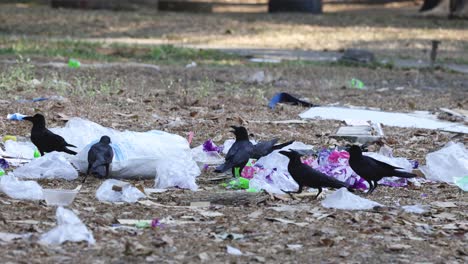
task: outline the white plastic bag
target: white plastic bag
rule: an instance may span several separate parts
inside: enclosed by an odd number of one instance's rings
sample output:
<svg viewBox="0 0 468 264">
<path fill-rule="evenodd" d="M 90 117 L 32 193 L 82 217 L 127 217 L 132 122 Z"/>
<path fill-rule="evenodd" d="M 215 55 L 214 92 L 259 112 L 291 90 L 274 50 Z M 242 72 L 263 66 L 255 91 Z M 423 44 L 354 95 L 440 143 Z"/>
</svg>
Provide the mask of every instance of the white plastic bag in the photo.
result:
<svg viewBox="0 0 468 264">
<path fill-rule="evenodd" d="M 329 195 L 321 202 L 322 206 L 328 208 L 332 208 L 346 210 L 364 210 L 371 209 L 377 206 L 383 206 L 378 203 L 358 196 L 351 193 L 345 188 L 340 188 L 340 189 Z"/>
<path fill-rule="evenodd" d="M 67 159 L 58 152 L 50 152 L 52 153 L 47 153 L 39 158 L 33 160 L 29 163 L 21 167 L 19 167 L 13 171 L 14 175 L 19 178 L 36 179 L 60 179 L 73 180 L 78 178 L 78 172 L 71 164 Z"/>
<path fill-rule="evenodd" d="M 43 191 L 41 186 L 35 181 L 24 181 L 18 180 L 14 175 L 11 174 L 0 177 L 0 190 L 10 197 L 14 199 L 35 200 L 43 200 Z"/>
<path fill-rule="evenodd" d="M 285 193 L 280 190 L 289 191 L 298 191 L 298 185 L 289 173 L 285 172 L 279 172 L 275 170 L 264 170 L 258 172 L 254 174 L 254 177 L 250 180 L 249 187 L 258 190 L 264 190 L 270 193 L 281 194 Z"/>
<path fill-rule="evenodd" d="M 104 181 L 101 185 L 96 192 L 96 196 L 99 201 L 108 202 L 121 202 L 134 203 L 141 199 L 147 196 L 138 189 L 130 184 L 129 183 L 113 179 L 109 179 Z M 113 185 L 117 186 L 122 187 L 122 192 L 112 190 Z"/>
<path fill-rule="evenodd" d="M 7 140 L 4 144 L 5 150 L 4 155 L 15 158 L 28 159 L 33 159 L 34 157 L 34 153 L 36 149 L 35 145 L 31 142 L 19 142 L 11 140 Z"/>
<path fill-rule="evenodd" d="M 426 156 L 426 165 L 420 168 L 424 174 L 426 178 L 430 180 L 450 183 L 454 183 L 458 179 L 463 177 L 468 176 L 468 151 L 462 143 L 449 142 L 441 149 L 437 151 L 430 153 Z"/>
<path fill-rule="evenodd" d="M 81 221 L 71 210 L 65 209 L 62 207 L 58 207 L 56 213 L 57 222 L 57 226 L 48 232 L 41 236 L 39 242 L 43 244 L 51 244 L 58 245 L 63 243 L 66 241 L 77 242 L 82 241 L 86 241 L 90 244 L 95 244 L 95 240 L 92 234 L 88 229 Z"/>
<path fill-rule="evenodd" d="M 157 160 L 155 164 L 156 164 L 156 174 L 155 183 L 154 187 L 158 189 L 164 189 L 172 187 L 176 187 L 185 189 L 189 189 L 194 191 L 198 189 L 198 187 L 196 184 L 194 174 L 189 174 L 185 171 L 181 169 L 180 170 L 177 168 L 184 168 L 186 165 L 184 160 L 175 158 L 170 161 L 166 160 Z"/>
<path fill-rule="evenodd" d="M 289 173 L 287 167 L 289 162 L 289 158 L 279 153 L 280 150 L 276 150 L 268 155 L 259 159 L 254 165 L 265 169 L 263 170 L 258 170 L 250 181 L 249 187 L 259 190 L 265 190 L 271 193 L 280 194 L 285 194 L 280 190 L 291 191 L 295 191 L 298 189 L 298 185 Z M 283 150 L 287 150 L 291 149 L 298 150 L 311 150 L 313 147 L 300 142 L 295 142 L 283 148 Z"/>
<path fill-rule="evenodd" d="M 60 128 L 50 129 L 54 132 L 64 137 L 66 141 L 77 146 L 79 153 L 72 159 L 72 163 L 82 172 L 86 172 L 88 166 L 87 157 L 89 148 L 104 135 L 108 135 L 111 139 L 114 152 L 114 157 L 111 168 L 111 176 L 115 178 L 133 179 L 148 178 L 160 178 L 159 182 L 168 182 L 164 177 L 180 177 L 176 182 L 181 182 L 189 179 L 193 183 L 196 177 L 200 175 L 200 170 L 193 159 L 189 145 L 186 139 L 177 135 L 155 130 L 145 132 L 119 131 L 105 127 L 87 120 L 76 118 L 72 118 L 64 128 Z"/>
</svg>

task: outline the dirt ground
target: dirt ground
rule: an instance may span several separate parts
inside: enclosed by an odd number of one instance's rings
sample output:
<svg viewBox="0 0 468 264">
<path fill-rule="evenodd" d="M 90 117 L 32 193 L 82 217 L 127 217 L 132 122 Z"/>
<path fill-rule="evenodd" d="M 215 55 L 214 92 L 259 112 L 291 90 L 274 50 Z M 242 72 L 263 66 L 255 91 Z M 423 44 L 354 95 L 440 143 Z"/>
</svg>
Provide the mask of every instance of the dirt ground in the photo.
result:
<svg viewBox="0 0 468 264">
<path fill-rule="evenodd" d="M 3 242 L 0 250 L 4 263 L 116 263 L 139 262 L 186 263 L 210 262 L 221 263 L 466 263 L 468 259 L 468 198 L 457 187 L 442 183 L 396 188 L 381 186 L 369 198 L 388 207 L 365 211 L 346 211 L 323 208 L 319 201 L 307 197 L 297 200 L 273 198 L 263 193 L 257 194 L 250 204 L 236 203 L 215 204 L 203 209 L 188 207 L 190 201 L 198 201 L 213 194 L 242 196 L 246 193 L 227 190 L 209 179 L 219 176 L 206 170 L 198 179 L 199 192 L 174 189 L 162 194 L 151 194 L 148 200 L 157 203 L 113 204 L 98 202 L 94 194 L 102 181 L 90 177 L 71 207 L 93 233 L 97 243 L 92 246 L 82 243 L 66 243 L 60 246 L 45 246 L 37 243 L 38 236 L 55 226 L 55 209 L 42 202 L 15 200 L 0 193 L 0 231 L 10 233 L 33 233 L 32 239 Z M 271 65 L 267 64 L 217 65 L 202 65 L 185 69 L 185 63 L 180 65 L 159 65 L 159 70 L 132 66 L 73 69 L 38 65 L 43 62 L 64 61 L 64 58 L 31 56 L 31 61 L 17 64 L 3 62 L 15 58 L 4 54 L 0 60 L 0 72 L 23 77 L 0 91 L 0 116 L 18 112 L 26 114 L 45 113 L 49 127 L 64 126 L 66 117 L 78 116 L 120 130 L 144 131 L 158 129 L 185 136 L 192 130 L 195 134 L 193 148 L 211 137 L 218 144 L 230 138 L 229 125 L 244 124 L 257 139 L 298 140 L 318 147 L 347 144 L 329 138 L 341 124 L 337 121 L 311 120 L 304 124 L 274 124 L 260 121 L 299 119 L 298 114 L 307 109 L 297 106 L 281 105 L 274 110 L 267 109 L 268 100 L 276 92 L 284 91 L 300 95 L 319 105 L 334 104 L 376 107 L 389 111 L 427 110 L 437 112 L 440 107 L 466 109 L 468 104 L 468 75 L 440 70 L 378 68 L 291 64 Z M 3 22 L 0 26 L 7 37 L 18 34 L 61 37 L 71 32 L 80 36 L 89 36 L 93 26 L 106 25 L 121 15 L 135 17 L 146 14 L 121 12 L 115 17 L 108 11 L 65 11 L 71 15 L 99 17 L 89 30 L 81 24 L 70 23 L 71 30 L 60 29 L 52 20 L 61 18 L 49 16 L 51 11 L 44 7 L 19 8 L 10 5 L 0 6 Z M 425 154 L 438 149 L 451 140 L 468 145 L 468 137 L 464 135 L 430 130 L 384 127 L 385 143 L 394 149 L 394 155 L 416 159 L 423 165 Z M 159 229 L 114 228 L 118 219 L 150 219 L 154 218 L 175 220 Z M 3 135 L 29 136 L 30 124 L 1 119 L 0 126 Z M 82 180 L 73 181 L 44 180 L 38 181 L 44 188 L 75 188 Z M 422 215 L 401 211 L 399 205 L 430 204 L 430 210 Z M 190 16 L 175 15 L 174 20 L 188 21 L 192 18 L 209 24 L 220 15 Z M 439 21 L 442 27 L 455 34 L 467 21 Z M 19 103 L 17 99 L 63 95 L 60 101 L 51 100 L 33 103 Z M 367 90 L 352 89 L 347 82 L 352 78 L 359 78 L 367 85 Z M 195 35 L 216 36 L 220 23 L 214 29 L 189 33 Z M 19 10 L 18 21 L 5 19 L 5 10 Z M 259 15 L 268 17 L 268 23 L 282 25 L 284 21 L 282 16 Z M 225 252 L 228 245 L 239 249 L 245 254 L 236 257 Z M 154 180 L 132 181 L 153 188 Z M 38 18 L 22 19 L 27 25 L 18 23 L 25 12 Z M 455 48 L 465 41 L 461 35 L 452 41 Z M 253 76 L 262 70 L 265 80 L 253 81 Z M 290 224 L 270 220 L 276 218 L 294 221 Z M 37 220 L 37 223 L 18 223 L 17 220 Z M 250 25 L 261 27 L 263 22 L 253 21 Z M 205 211 L 222 213 L 215 217 Z M 98 37 L 113 37 L 109 32 Z M 169 14 L 157 14 L 167 19 Z M 225 239 L 216 237 L 231 234 Z M 34 20 L 42 23 L 30 24 Z"/>
</svg>

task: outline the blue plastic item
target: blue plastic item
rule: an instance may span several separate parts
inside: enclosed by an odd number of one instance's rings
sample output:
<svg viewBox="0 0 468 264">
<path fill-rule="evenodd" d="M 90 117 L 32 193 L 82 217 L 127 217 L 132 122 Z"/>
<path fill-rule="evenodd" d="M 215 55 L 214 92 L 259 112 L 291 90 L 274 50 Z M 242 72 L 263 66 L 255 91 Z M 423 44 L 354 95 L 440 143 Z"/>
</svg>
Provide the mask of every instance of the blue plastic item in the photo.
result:
<svg viewBox="0 0 468 264">
<path fill-rule="evenodd" d="M 306 107 L 314 107 L 319 106 L 299 99 L 287 93 L 283 92 L 274 95 L 270 101 L 268 105 L 270 109 L 274 109 L 277 103 L 289 103 L 295 105 L 300 105 Z"/>
</svg>

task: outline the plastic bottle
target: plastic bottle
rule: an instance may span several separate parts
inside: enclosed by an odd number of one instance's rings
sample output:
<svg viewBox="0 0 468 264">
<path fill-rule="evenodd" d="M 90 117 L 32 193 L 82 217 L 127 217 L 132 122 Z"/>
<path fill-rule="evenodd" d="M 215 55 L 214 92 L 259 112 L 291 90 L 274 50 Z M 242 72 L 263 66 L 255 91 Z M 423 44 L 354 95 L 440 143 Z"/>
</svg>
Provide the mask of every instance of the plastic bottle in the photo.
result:
<svg viewBox="0 0 468 264">
<path fill-rule="evenodd" d="M 72 68 L 78 68 L 82 65 L 81 64 L 78 60 L 70 58 L 68 64 L 69 67 Z"/>
<path fill-rule="evenodd" d="M 13 114 L 9 114 L 7 115 L 7 119 L 10 120 L 22 121 L 24 117 L 25 117 L 27 116 L 19 113 L 15 113 Z"/>
</svg>

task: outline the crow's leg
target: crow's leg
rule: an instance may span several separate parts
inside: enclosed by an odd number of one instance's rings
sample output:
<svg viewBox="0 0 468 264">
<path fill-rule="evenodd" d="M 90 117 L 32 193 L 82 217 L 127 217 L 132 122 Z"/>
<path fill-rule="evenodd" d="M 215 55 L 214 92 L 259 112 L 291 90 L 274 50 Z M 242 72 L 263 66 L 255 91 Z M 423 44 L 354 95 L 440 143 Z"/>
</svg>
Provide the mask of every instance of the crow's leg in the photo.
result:
<svg viewBox="0 0 468 264">
<path fill-rule="evenodd" d="M 106 174 L 105 177 L 108 178 L 109 177 L 109 173 L 110 171 L 109 170 L 110 164 L 106 164 L 105 166 L 106 170 Z"/>
<path fill-rule="evenodd" d="M 368 184 L 369 184 L 369 188 L 367 194 L 367 195 L 371 194 L 371 193 L 373 189 L 373 185 L 372 180 L 367 180 Z"/>
<path fill-rule="evenodd" d="M 279 189 L 283 192 L 287 194 L 293 199 L 295 199 L 293 195 L 291 194 L 295 193 L 293 194 L 298 194 L 302 192 L 302 187 L 304 186 L 300 185 L 299 186 L 299 187 L 297 191 L 286 191 L 281 189 Z"/>
<path fill-rule="evenodd" d="M 317 199 L 322 192 L 322 187 L 318 187 L 318 194 L 316 195 L 314 199 Z"/>
</svg>

